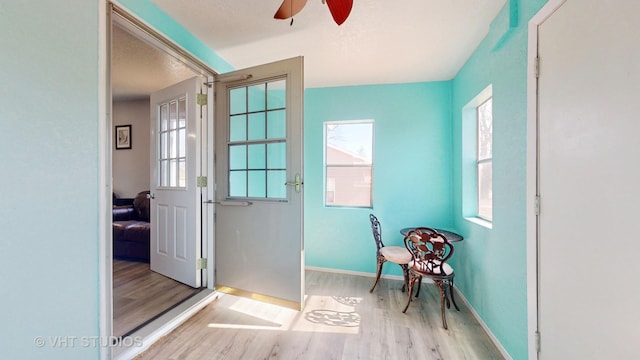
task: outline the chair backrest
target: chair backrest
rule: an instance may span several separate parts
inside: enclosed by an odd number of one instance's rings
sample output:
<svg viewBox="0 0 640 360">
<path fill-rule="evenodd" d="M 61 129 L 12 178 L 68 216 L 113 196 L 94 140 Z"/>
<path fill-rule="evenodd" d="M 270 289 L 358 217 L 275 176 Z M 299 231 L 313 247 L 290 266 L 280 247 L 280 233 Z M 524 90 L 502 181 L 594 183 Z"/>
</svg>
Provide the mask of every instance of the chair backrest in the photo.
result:
<svg viewBox="0 0 640 360">
<path fill-rule="evenodd" d="M 377 217 L 372 214 L 369 215 L 369 216 L 371 224 L 371 228 L 376 245 L 378 251 L 379 250 L 384 246 L 384 245 L 382 241 L 381 232 L 381 227 L 380 223 L 377 218 Z"/>
<path fill-rule="evenodd" d="M 408 232 L 404 239 L 405 246 L 412 255 L 414 266 L 424 271 L 436 274 L 445 274 L 443 267 L 446 262 L 453 254 L 454 248 L 444 235 L 431 228 L 421 227 L 412 230 Z"/>
</svg>

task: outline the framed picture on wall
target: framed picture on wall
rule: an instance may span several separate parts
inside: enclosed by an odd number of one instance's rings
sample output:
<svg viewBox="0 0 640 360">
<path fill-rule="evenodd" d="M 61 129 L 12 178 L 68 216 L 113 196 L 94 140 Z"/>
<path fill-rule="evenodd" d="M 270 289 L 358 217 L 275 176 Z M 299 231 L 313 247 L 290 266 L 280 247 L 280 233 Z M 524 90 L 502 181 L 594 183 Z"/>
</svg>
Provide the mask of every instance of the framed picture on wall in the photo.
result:
<svg viewBox="0 0 640 360">
<path fill-rule="evenodd" d="M 132 149 L 131 136 L 131 125 L 120 125 L 115 127 L 115 149 Z"/>
</svg>

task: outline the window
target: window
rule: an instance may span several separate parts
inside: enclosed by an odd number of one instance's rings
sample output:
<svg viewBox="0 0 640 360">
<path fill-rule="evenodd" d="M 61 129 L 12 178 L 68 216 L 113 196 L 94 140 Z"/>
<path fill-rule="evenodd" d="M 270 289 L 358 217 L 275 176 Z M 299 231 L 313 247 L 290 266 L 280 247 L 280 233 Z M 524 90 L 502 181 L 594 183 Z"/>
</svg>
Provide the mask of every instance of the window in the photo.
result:
<svg viewBox="0 0 640 360">
<path fill-rule="evenodd" d="M 477 160 L 476 164 L 477 178 L 477 216 L 488 221 L 492 221 L 492 99 L 491 97 L 476 108 L 477 128 Z"/>
<path fill-rule="evenodd" d="M 280 201 L 286 198 L 286 152 L 287 148 L 286 137 L 286 80 L 280 79 L 275 79 L 264 82 L 235 88 L 229 90 L 229 131 L 228 138 L 229 174 L 229 197 L 274 200 Z"/>
<path fill-rule="evenodd" d="M 493 120 L 492 109 L 492 85 L 489 85 L 464 106 L 462 110 L 462 209 L 464 218 L 483 227 L 492 228 L 493 213 L 492 194 L 493 189 L 492 180 L 492 124 Z"/>
<path fill-rule="evenodd" d="M 186 187 L 186 134 L 187 130 L 186 125 L 186 96 L 175 99 L 172 99 L 159 105 L 159 129 L 158 134 L 159 138 L 158 169 L 158 186 L 166 188 L 182 188 Z"/>
<path fill-rule="evenodd" d="M 363 120 L 359 121 L 345 121 L 325 122 L 324 130 L 325 170 L 325 206 L 362 207 L 370 208 L 372 204 L 373 142 L 373 120 Z"/>
</svg>

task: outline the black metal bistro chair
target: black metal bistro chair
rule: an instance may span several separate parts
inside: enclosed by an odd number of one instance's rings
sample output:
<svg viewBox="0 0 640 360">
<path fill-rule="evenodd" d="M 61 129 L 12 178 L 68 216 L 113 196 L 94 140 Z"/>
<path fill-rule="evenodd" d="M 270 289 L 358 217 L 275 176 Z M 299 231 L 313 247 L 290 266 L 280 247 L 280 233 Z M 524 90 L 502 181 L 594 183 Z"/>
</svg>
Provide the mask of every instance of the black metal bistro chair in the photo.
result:
<svg viewBox="0 0 640 360">
<path fill-rule="evenodd" d="M 413 291 L 416 281 L 421 282 L 423 277 L 431 278 L 439 289 L 440 297 L 440 304 L 443 327 L 447 330 L 447 326 L 444 307 L 450 308 L 450 301 L 447 295 L 447 287 L 455 309 L 460 311 L 455 301 L 453 292 L 454 270 L 447 262 L 453 254 L 454 248 L 444 235 L 431 228 L 420 227 L 410 231 L 404 238 L 405 247 L 410 253 L 412 257 L 408 265 L 408 300 L 403 312 L 405 314 L 412 300 Z"/>
<path fill-rule="evenodd" d="M 379 281 L 384 263 L 388 261 L 398 264 L 402 268 L 404 279 L 402 290 L 404 292 L 408 284 L 408 264 L 411 260 L 411 255 L 406 248 L 399 246 L 385 246 L 382 240 L 381 231 L 381 226 L 376 216 L 370 214 L 369 216 L 373 235 L 377 249 L 377 270 L 375 282 L 370 290 L 371 294 Z"/>
</svg>

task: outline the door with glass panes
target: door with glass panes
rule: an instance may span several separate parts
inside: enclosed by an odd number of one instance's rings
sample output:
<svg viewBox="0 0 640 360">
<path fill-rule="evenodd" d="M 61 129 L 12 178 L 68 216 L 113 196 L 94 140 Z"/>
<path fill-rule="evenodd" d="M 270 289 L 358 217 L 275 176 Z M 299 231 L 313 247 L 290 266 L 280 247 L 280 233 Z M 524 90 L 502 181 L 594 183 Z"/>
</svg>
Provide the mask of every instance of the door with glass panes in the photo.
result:
<svg viewBox="0 0 640 360">
<path fill-rule="evenodd" d="M 303 59 L 299 57 L 221 75 L 217 80 L 215 89 L 216 99 L 215 155 L 216 159 L 216 199 L 212 202 L 215 207 L 215 287 L 220 291 L 262 299 L 294 308 L 301 308 L 304 294 L 303 189 L 303 134 L 302 130 L 303 118 Z"/>
<path fill-rule="evenodd" d="M 152 270 L 193 287 L 201 287 L 201 270 L 197 269 L 197 261 L 201 253 L 201 220 L 200 193 L 196 183 L 200 168 L 200 124 L 199 120 L 200 110 L 195 98 L 202 89 L 202 80 L 198 77 L 194 77 L 152 94 L 151 95 L 151 147 L 150 162 L 151 166 L 150 191 L 150 266 Z"/>
</svg>

